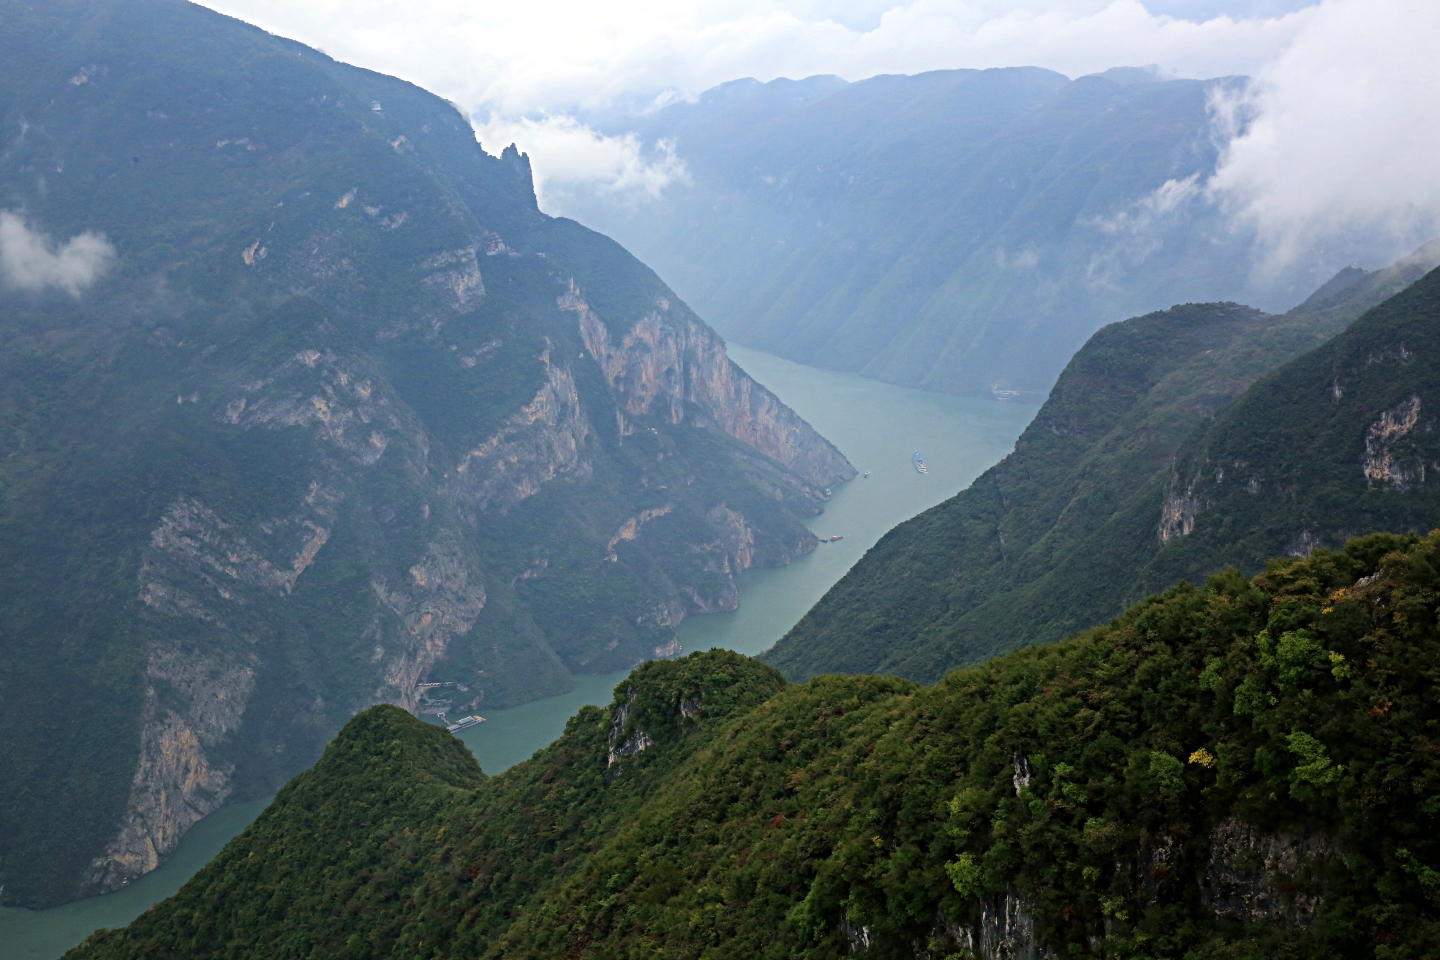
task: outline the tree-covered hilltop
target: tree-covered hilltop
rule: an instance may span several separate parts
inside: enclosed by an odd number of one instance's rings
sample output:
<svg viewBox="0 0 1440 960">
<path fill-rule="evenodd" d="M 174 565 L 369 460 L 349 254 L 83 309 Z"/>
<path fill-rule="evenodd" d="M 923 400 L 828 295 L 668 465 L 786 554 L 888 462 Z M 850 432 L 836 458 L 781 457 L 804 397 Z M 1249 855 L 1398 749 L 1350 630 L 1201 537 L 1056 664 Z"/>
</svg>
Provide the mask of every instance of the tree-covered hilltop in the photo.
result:
<svg viewBox="0 0 1440 960">
<path fill-rule="evenodd" d="M 156 867 L 193 823 L 226 802 L 268 795 L 312 762 L 351 715 L 378 702 L 451 715 L 567 691 L 576 672 L 611 672 L 678 651 L 675 628 L 685 616 L 736 607 L 735 575 L 750 566 L 781 566 L 818 543 L 803 523 L 853 470 L 835 448 L 727 359 L 724 342 L 645 266 L 608 238 L 537 209 L 527 158 L 513 149 L 486 154 L 465 117 L 442 98 L 180 0 L 0 0 L 0 215 L 7 242 L 0 265 L 0 902 L 37 906 L 113 889 Z"/>
<path fill-rule="evenodd" d="M 1290 546 L 1300 527 L 1259 539 L 1238 534 L 1258 517 L 1224 528 L 1206 551 L 1161 536 L 1173 488 L 1177 454 L 1211 423 L 1232 422 L 1226 405 L 1252 411 L 1241 432 L 1265 421 L 1265 434 L 1280 450 L 1299 421 L 1258 398 L 1258 379 L 1300 355 L 1328 356 L 1326 343 L 1362 314 L 1413 284 L 1440 261 L 1440 243 L 1431 244 L 1383 271 L 1346 270 L 1292 312 L 1277 317 L 1233 304 L 1190 304 L 1105 327 L 1076 354 L 1012 453 L 955 497 L 891 530 L 765 657 L 796 681 L 827 672 L 888 672 L 929 683 L 948 670 L 1027 644 L 1049 642 L 1112 618 L 1134 601 L 1185 577 L 1197 582 L 1229 563 L 1250 574 Z M 1335 547 L 1348 536 L 1374 529 L 1428 531 L 1440 503 L 1421 485 L 1379 494 L 1365 492 L 1360 435 L 1337 423 L 1321 442 L 1335 450 L 1335 471 L 1353 474 L 1343 496 L 1394 503 L 1401 513 L 1340 513 L 1322 541 Z M 1332 344 L 1366 342 L 1397 310 L 1424 324 L 1424 302 L 1440 302 L 1433 277 L 1358 322 Z M 1306 406 L 1319 388 L 1278 371 L 1267 389 L 1297 408 Z M 1206 508 L 1201 530 L 1218 528 L 1237 502 L 1233 498 Z M 1419 354 L 1401 379 L 1435 368 Z M 1255 509 L 1279 509 L 1277 487 Z M 1315 521 L 1327 515 L 1318 506 L 1310 515 Z"/>
<path fill-rule="evenodd" d="M 352 721 L 315 770 L 297 779 L 256 823 L 174 897 L 123 930 L 98 934 L 68 955 L 71 960 L 307 956 L 366 957 L 959 957 L 1412 958 L 1435 957 L 1440 939 L 1440 690 L 1440 532 L 1425 538 L 1377 534 L 1273 564 L 1251 581 L 1227 570 L 1197 588 L 1184 583 L 1133 607 L 1112 623 L 1056 644 L 1017 651 L 923 687 L 896 678 L 827 676 L 793 687 L 751 660 L 718 652 L 647 666 L 622 685 L 609 708 L 582 710 L 559 743 L 499 777 L 482 781 L 454 744 L 397 711 L 379 708 Z"/>
<path fill-rule="evenodd" d="M 668 781 L 683 763 L 736 719 L 781 691 L 787 684 L 773 668 L 725 650 L 642 664 L 620 685 L 608 707 L 584 707 L 569 723 L 558 741 L 496 777 L 485 778 L 461 741 L 388 705 L 370 709 L 348 723 L 317 765 L 285 787 L 258 820 L 170 900 L 186 915 L 177 925 L 163 906 L 126 929 L 81 948 L 159 956 L 386 956 L 443 942 L 459 954 L 478 956 L 531 900 L 574 870 Z"/>
</svg>

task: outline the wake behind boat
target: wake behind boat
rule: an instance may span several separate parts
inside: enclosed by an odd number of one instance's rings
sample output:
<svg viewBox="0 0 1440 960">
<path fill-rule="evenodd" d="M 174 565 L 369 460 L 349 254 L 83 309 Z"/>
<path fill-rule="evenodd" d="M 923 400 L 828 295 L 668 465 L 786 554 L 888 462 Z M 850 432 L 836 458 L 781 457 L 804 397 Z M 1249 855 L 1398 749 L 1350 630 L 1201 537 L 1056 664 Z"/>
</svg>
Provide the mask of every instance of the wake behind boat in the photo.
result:
<svg viewBox="0 0 1440 960">
<path fill-rule="evenodd" d="M 920 451 L 916 451 L 913 455 L 913 463 L 915 468 L 918 473 L 924 474 L 928 473 L 928 471 Z"/>
</svg>

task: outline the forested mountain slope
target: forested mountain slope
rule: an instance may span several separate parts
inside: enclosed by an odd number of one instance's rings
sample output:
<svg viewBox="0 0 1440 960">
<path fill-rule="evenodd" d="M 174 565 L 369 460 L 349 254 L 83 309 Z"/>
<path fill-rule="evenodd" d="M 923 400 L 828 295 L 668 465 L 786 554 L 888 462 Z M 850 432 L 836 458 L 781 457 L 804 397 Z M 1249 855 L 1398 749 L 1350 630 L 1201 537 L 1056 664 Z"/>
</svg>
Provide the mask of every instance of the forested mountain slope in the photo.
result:
<svg viewBox="0 0 1440 960">
<path fill-rule="evenodd" d="M 228 800 L 265 795 L 312 762 L 346 719 L 378 701 L 438 714 L 566 691 L 573 671 L 610 671 L 678 651 L 673 627 L 686 615 L 735 607 L 734 574 L 752 565 L 780 565 L 816 545 L 800 520 L 818 512 L 829 485 L 854 475 L 839 452 L 728 360 L 722 340 L 644 266 L 607 238 L 537 211 L 527 158 L 512 149 L 489 156 L 455 107 L 402 81 L 339 64 L 320 53 L 179 0 L 0 0 L 0 491 L 0 898 L 31 906 L 113 888 L 154 867 L 193 822 Z"/>
<path fill-rule="evenodd" d="M 1279 317 L 1233 304 L 1193 304 L 1107 326 L 1077 353 L 1011 455 L 976 480 L 966 491 L 889 532 L 765 657 L 794 680 L 829 672 L 891 672 L 922 681 L 935 681 L 948 669 L 1031 643 L 1048 642 L 1114 617 L 1128 604 L 1185 576 L 1198 581 L 1231 561 L 1250 573 L 1289 545 L 1287 540 L 1253 541 L 1218 558 L 1188 552 L 1180 564 L 1167 559 L 1176 552 L 1157 536 L 1177 453 L 1194 431 L 1267 372 L 1339 333 L 1356 316 L 1410 284 L 1440 261 L 1440 244 L 1435 242 L 1381 272 L 1346 271 L 1294 311 Z M 1429 529 L 1424 522 L 1406 522 L 1398 529 Z"/>
<path fill-rule="evenodd" d="M 1038 402 L 1089 335 L 1106 323 L 1185 302 L 1231 300 L 1284 310 L 1342 266 L 1317 255 L 1271 277 L 1255 273 L 1250 238 L 1202 195 L 1220 145 L 1209 104 L 1244 83 L 1244 79 L 1170 80 L 1142 70 L 1124 69 L 1073 79 L 1036 67 L 881 76 L 850 84 L 834 77 L 729 83 L 644 116 L 595 118 L 600 130 L 668 143 L 687 172 L 657 199 L 617 200 L 613 193 L 567 193 L 554 201 L 634 249 L 725 335 L 743 344 L 812 365 L 852 371 L 907 386 L 976 396 L 1009 389 Z"/>
<path fill-rule="evenodd" d="M 1335 546 L 1361 530 L 1424 531 L 1440 526 L 1440 437 L 1435 416 L 1440 405 L 1440 270 L 1367 313 L 1339 337 L 1266 376 L 1189 439 L 1177 457 L 1163 504 L 1158 538 L 1167 544 L 1146 567 L 1143 580 L 1148 586 L 1226 564 L 1253 565 L 1255 558 L 1284 553 L 1298 556 L 1317 546 Z"/>
<path fill-rule="evenodd" d="M 1440 762 L 1434 735 L 1440 720 L 1440 539 L 1373 535 L 1305 559 L 1279 561 L 1252 583 L 1230 571 L 1198 589 L 1183 584 L 1128 611 L 1112 624 L 1060 643 L 1012 653 L 924 688 L 897 678 L 828 676 L 787 688 L 773 672 L 733 654 L 713 652 L 641 667 L 608 707 L 582 710 L 556 745 L 485 781 L 455 741 L 390 707 L 356 717 L 313 770 L 296 779 L 257 822 L 172 898 L 121 931 L 99 934 L 68 955 L 72 960 L 333 957 L 977 957 L 1387 958 L 1435 957 L 1440 927 Z"/>
</svg>

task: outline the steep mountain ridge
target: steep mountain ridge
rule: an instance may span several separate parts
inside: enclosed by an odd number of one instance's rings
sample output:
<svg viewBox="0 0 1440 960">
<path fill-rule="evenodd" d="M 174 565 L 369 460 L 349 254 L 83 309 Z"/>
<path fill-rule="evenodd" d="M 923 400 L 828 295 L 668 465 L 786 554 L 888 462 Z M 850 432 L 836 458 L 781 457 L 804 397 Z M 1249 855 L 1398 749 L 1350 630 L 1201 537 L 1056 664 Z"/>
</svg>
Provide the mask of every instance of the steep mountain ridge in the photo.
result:
<svg viewBox="0 0 1440 960">
<path fill-rule="evenodd" d="M 1415 282 L 1440 261 L 1440 243 L 1432 243 L 1387 269 L 1359 277 L 1347 270 L 1343 289 L 1332 286 L 1281 317 L 1233 304 L 1190 304 L 1103 328 L 1077 353 L 1013 452 L 959 495 L 889 532 L 765 657 L 794 680 L 829 672 L 887 672 L 931 682 L 949 670 L 1025 644 L 1049 642 L 1115 616 L 1130 604 L 1182 577 L 1198 582 L 1230 562 L 1251 573 L 1290 544 L 1276 539 L 1231 549 L 1225 533 L 1210 542 L 1227 553 L 1183 560 L 1157 533 L 1171 514 L 1184 525 L 1193 520 L 1184 489 L 1173 492 L 1177 456 L 1194 434 L 1271 370 L 1337 336 L 1354 318 Z M 1375 515 L 1353 522 L 1344 532 L 1392 527 L 1393 519 Z M 1425 528 L 1417 516 L 1393 529 Z M 1255 423 L 1271 413 L 1255 408 Z M 1284 420 L 1267 428 L 1285 432 Z M 1344 533 L 1324 541 L 1335 546 Z"/>
<path fill-rule="evenodd" d="M 437 715 L 567 691 L 572 671 L 609 671 L 678 652 L 674 626 L 688 614 L 735 608 L 734 575 L 750 565 L 780 565 L 816 546 L 802 523 L 853 470 L 837 450 L 727 359 L 723 342 L 651 272 L 610 239 L 537 211 L 527 158 L 513 148 L 488 156 L 456 108 L 408 83 L 334 62 L 320 53 L 179 0 L 0 2 L 0 201 L 7 243 L 29 244 L 23 263 L 7 245 L 0 342 L 0 895 L 6 903 L 44 904 L 114 888 L 155 867 L 192 823 L 227 801 L 265 795 L 312 761 L 350 715 L 378 701 Z M 88 274 L 73 273 L 73 250 L 99 252 Z"/>
<path fill-rule="evenodd" d="M 604 708 L 585 707 L 556 744 L 496 778 L 481 780 L 457 743 L 392 708 L 378 707 L 350 722 L 315 769 L 294 780 L 260 819 L 173 897 L 120 931 L 100 932 L 67 956 L 72 960 L 277 956 L 610 957 L 643 953 L 682 957 L 1037 957 L 1060 956 L 1421 958 L 1435 956 L 1437 845 L 1437 585 L 1440 539 L 1376 535 L 1274 565 L 1251 582 L 1230 571 L 1199 589 L 1182 584 L 1133 608 L 1109 625 L 1056 644 L 1011 653 L 923 688 L 895 677 L 822 677 L 796 687 L 745 657 L 716 651 L 641 667 Z"/>
<path fill-rule="evenodd" d="M 1433 407 L 1437 397 L 1440 342 L 1434 333 L 1440 317 L 1440 271 L 1435 271 L 1371 311 L 1336 339 L 1272 372 L 1190 438 L 1175 460 L 1157 538 L 1166 545 L 1146 567 L 1146 583 L 1169 577 L 1175 572 L 1214 568 L 1229 563 L 1248 566 L 1256 556 L 1305 553 L 1319 546 L 1335 547 L 1360 528 L 1423 532 L 1436 524 L 1437 508 Z"/>
</svg>

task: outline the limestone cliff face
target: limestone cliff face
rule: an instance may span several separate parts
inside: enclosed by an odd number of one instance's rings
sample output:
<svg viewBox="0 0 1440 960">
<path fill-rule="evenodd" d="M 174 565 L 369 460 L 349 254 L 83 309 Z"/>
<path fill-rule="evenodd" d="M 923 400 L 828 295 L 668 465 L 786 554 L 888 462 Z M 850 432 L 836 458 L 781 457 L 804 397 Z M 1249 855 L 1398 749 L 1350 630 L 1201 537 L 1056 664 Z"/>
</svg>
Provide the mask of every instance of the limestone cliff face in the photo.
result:
<svg viewBox="0 0 1440 960">
<path fill-rule="evenodd" d="M 383 682 L 375 694 L 375 702 L 391 702 L 411 712 L 418 712 L 417 688 L 452 640 L 469 632 L 485 603 L 486 593 L 463 549 L 458 536 L 451 534 L 429 545 L 424 557 L 408 571 L 407 581 L 392 586 L 379 576 L 371 586 L 402 628 L 388 633 L 400 640 L 391 644 L 397 649 L 388 655 L 384 647 L 378 647 L 379 658 L 387 663 Z"/>
<path fill-rule="evenodd" d="M 1406 457 L 1398 442 L 1413 430 L 1419 418 L 1422 402 L 1417 395 L 1385 412 L 1366 430 L 1363 471 L 1370 488 L 1381 487 L 1403 492 L 1413 485 L 1425 483 L 1425 464 L 1423 459 L 1417 456 Z"/>
<path fill-rule="evenodd" d="M 1322 901 L 1313 891 L 1315 874 L 1335 852 L 1330 843 L 1320 836 L 1265 832 L 1232 816 L 1217 824 L 1211 834 L 1211 853 L 1201 888 L 1203 899 L 1215 914 L 1246 922 L 1273 920 L 1289 925 L 1309 925 Z"/>
<path fill-rule="evenodd" d="M 1170 487 L 1162 505 L 1161 518 L 1157 534 L 1159 542 L 1163 545 L 1177 538 L 1189 535 L 1193 531 L 1197 515 L 1203 507 L 1203 502 L 1195 495 L 1193 482 L 1182 490 L 1178 476 L 1172 476 Z"/>
<path fill-rule="evenodd" d="M 464 455 L 444 488 L 462 515 L 473 521 L 478 514 L 493 510 L 503 513 L 518 502 L 537 493 L 543 485 L 561 474 L 585 474 L 584 444 L 590 430 L 573 376 L 568 370 L 550 363 L 548 352 L 542 357 L 546 370 L 545 383 L 531 401 L 506 420 L 498 431 Z"/>
<path fill-rule="evenodd" d="M 560 308 L 576 313 L 587 350 L 601 366 L 611 386 L 622 396 L 625 410 L 633 415 L 658 415 L 677 425 L 689 418 L 701 426 L 711 423 L 784 465 L 803 480 L 821 489 L 856 476 L 856 470 L 833 445 L 729 360 L 723 340 L 664 298 L 617 341 L 573 285 L 559 300 Z"/>
<path fill-rule="evenodd" d="M 188 827 L 221 806 L 230 794 L 233 765 L 215 762 L 206 754 L 238 727 L 254 685 L 254 666 L 244 658 L 224 658 L 158 647 L 152 651 L 147 665 L 139 764 L 135 772 L 129 801 L 117 835 L 102 855 L 94 860 L 82 884 L 86 893 L 109 892 L 154 869 L 171 852 Z"/>
<path fill-rule="evenodd" d="M 151 535 L 149 550 L 142 561 L 139 599 L 154 610 L 172 614 L 184 614 L 215 623 L 224 623 L 224 606 L 215 600 L 235 602 L 237 592 L 245 587 L 289 593 L 330 537 L 330 511 L 322 490 L 317 486 L 303 508 L 292 515 L 273 518 L 258 530 L 261 542 L 254 543 L 209 507 L 192 498 L 181 498 L 172 503 Z M 208 588 L 202 592 L 181 584 L 184 579 L 196 579 Z"/>
<path fill-rule="evenodd" d="M 350 455 L 357 463 L 368 466 L 378 462 L 401 425 L 391 408 L 389 399 L 377 391 L 370 377 L 359 372 L 357 361 L 343 359 L 333 352 L 309 348 L 299 352 L 262 377 L 240 384 L 239 394 L 225 405 L 222 422 L 247 428 L 312 427 L 330 444 Z"/>
<path fill-rule="evenodd" d="M 940 914 L 931 933 L 929 949 L 916 949 L 917 958 L 939 958 L 957 952 L 974 957 L 978 960 L 1041 960 L 1054 954 L 1036 942 L 1034 904 L 1013 889 L 981 898 L 979 921 L 967 924 L 955 924 Z M 868 945 L 869 934 L 867 929 L 847 926 L 844 930 L 856 950 Z"/>
</svg>

